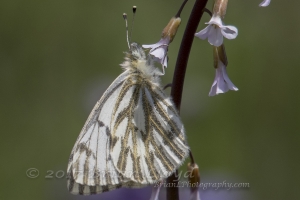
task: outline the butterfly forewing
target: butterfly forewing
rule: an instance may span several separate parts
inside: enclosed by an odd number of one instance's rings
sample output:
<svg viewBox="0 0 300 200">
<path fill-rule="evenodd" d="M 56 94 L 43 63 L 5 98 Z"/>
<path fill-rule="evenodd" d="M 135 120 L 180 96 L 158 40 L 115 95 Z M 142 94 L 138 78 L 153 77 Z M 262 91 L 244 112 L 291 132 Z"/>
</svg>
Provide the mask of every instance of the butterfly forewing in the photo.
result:
<svg viewBox="0 0 300 200">
<path fill-rule="evenodd" d="M 68 187 L 71 193 L 78 194 L 93 194 L 111 190 L 122 186 L 123 185 L 138 187 L 137 184 L 128 183 L 131 181 L 125 178 L 117 171 L 112 162 L 109 150 L 111 141 L 110 130 L 110 124 L 112 109 L 114 106 L 120 92 L 122 84 L 128 75 L 127 70 L 114 81 L 94 107 L 81 132 L 75 144 L 70 157 L 68 167 Z"/>
</svg>

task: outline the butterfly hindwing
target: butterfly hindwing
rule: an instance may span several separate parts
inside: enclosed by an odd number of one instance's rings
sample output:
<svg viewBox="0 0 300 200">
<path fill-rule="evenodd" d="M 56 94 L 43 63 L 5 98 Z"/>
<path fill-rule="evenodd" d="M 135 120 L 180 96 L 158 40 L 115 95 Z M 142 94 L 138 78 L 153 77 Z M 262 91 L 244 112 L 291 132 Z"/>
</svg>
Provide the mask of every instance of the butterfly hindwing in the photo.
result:
<svg viewBox="0 0 300 200">
<path fill-rule="evenodd" d="M 146 94 L 148 101 L 149 99 L 150 108 L 152 108 L 151 122 L 150 126 L 152 130 L 152 134 L 153 138 L 151 144 L 155 149 L 154 153 L 155 161 L 159 165 L 162 172 L 166 177 L 181 165 L 188 154 L 189 149 L 186 143 L 185 132 L 183 125 L 175 108 L 173 103 L 160 89 L 152 90 L 148 87 L 146 90 Z"/>
<path fill-rule="evenodd" d="M 125 91 L 119 99 L 120 103 L 116 102 L 112 116 L 111 125 L 112 137 L 113 143 L 111 147 L 111 154 L 113 163 L 119 172 L 125 177 L 139 183 L 146 184 L 157 182 L 167 177 L 181 165 L 184 159 L 188 154 L 188 148 L 185 141 L 184 129 L 173 103 L 170 100 L 159 87 L 144 79 L 138 74 L 131 74 L 129 79 L 124 82 L 121 91 Z"/>
</svg>

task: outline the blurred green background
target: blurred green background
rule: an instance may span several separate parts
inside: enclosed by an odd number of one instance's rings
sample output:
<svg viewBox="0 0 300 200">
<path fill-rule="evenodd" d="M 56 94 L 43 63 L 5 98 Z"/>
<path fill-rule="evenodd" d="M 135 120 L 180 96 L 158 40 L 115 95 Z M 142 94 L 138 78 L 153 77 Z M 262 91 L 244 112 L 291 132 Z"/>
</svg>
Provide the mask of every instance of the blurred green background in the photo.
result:
<svg viewBox="0 0 300 200">
<path fill-rule="evenodd" d="M 182 0 L 129 0 L 125 1 L 75 0 L 43 0 L 11 0 L 0 2 L 0 49 L 1 139 L 0 143 L 1 159 L 0 199 L 85 199 L 85 197 L 75 197 L 67 192 L 65 174 L 69 154 L 82 127 L 93 106 L 108 86 L 121 72 L 120 64 L 127 49 L 124 22 L 121 15 L 127 11 L 130 20 L 132 4 L 138 7 L 132 39 L 142 44 L 156 43 L 160 38 L 161 31 L 180 6 Z M 216 72 L 213 68 L 212 48 L 207 42 L 195 38 L 186 75 L 181 113 L 186 129 L 189 144 L 200 167 L 202 180 L 230 181 L 250 183 L 250 189 L 231 189 L 227 194 L 240 193 L 234 199 L 297 199 L 300 175 L 299 148 L 300 136 L 300 91 L 299 87 L 300 59 L 300 23 L 299 2 L 272 1 L 270 6 L 266 8 L 257 7 L 261 0 L 251 1 L 230 0 L 224 23 L 238 27 L 239 35 L 235 40 L 225 42 L 229 64 L 227 69 L 230 79 L 239 88 L 238 92 L 230 92 L 213 97 L 207 97 Z M 166 84 L 171 82 L 177 54 L 186 23 L 194 2 L 190 0 L 181 14 L 182 22 L 177 35 L 169 48 L 169 64 L 162 82 Z M 28 178 L 25 171 L 31 168 L 39 169 L 39 177 L 34 179 Z M 205 27 L 204 23 L 211 18 L 205 13 L 198 30 Z M 212 0 L 207 5 L 211 9 Z M 46 178 L 52 172 L 52 178 Z M 203 197 L 202 200 L 213 199 Z"/>
</svg>

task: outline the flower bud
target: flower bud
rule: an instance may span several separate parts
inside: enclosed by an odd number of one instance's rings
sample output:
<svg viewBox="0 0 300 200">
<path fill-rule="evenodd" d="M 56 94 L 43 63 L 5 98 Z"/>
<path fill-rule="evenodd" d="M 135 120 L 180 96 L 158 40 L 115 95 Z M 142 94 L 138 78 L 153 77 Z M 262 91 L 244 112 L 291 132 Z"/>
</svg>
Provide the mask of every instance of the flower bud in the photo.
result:
<svg viewBox="0 0 300 200">
<path fill-rule="evenodd" d="M 170 41 L 168 42 L 172 42 L 172 41 L 174 38 L 176 34 L 178 28 L 181 22 L 181 18 L 179 17 L 172 17 L 168 24 L 167 25 L 164 29 L 162 33 L 162 38 L 164 38 L 169 37 Z"/>
<path fill-rule="evenodd" d="M 226 13 L 227 8 L 228 0 L 215 0 L 215 2 L 213 8 L 213 15 L 216 15 L 222 17 L 220 18 L 224 18 Z"/>
<path fill-rule="evenodd" d="M 217 68 L 218 66 L 219 60 L 226 66 L 228 65 L 228 61 L 227 58 L 224 44 L 220 45 L 222 46 L 217 47 L 213 46 L 213 54 L 214 64 L 214 68 Z"/>
<path fill-rule="evenodd" d="M 197 164 L 195 162 L 194 164 L 188 163 L 188 171 L 190 175 L 189 178 L 189 184 L 191 188 L 191 192 L 194 192 L 198 190 L 198 187 L 200 183 L 200 177 L 199 168 Z"/>
</svg>

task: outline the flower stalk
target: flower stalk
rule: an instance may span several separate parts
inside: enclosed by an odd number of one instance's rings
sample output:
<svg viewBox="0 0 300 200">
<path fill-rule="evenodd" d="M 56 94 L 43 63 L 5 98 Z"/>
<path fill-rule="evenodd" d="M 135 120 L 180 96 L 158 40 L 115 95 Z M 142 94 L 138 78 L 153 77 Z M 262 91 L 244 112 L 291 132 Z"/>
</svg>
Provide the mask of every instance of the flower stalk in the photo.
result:
<svg viewBox="0 0 300 200">
<path fill-rule="evenodd" d="M 175 67 L 172 84 L 171 92 L 171 96 L 175 105 L 180 113 L 180 108 L 182 96 L 183 87 L 185 74 L 189 56 L 192 45 L 194 39 L 194 35 L 196 31 L 201 18 L 203 14 L 203 11 L 206 5 L 208 0 L 196 0 L 192 11 L 189 18 L 183 37 L 179 51 Z"/>
<path fill-rule="evenodd" d="M 179 51 L 174 72 L 171 91 L 171 96 L 175 105 L 180 113 L 180 108 L 182 96 L 183 87 L 185 74 L 189 56 L 192 45 L 194 39 L 194 35 L 196 31 L 204 10 L 206 6 L 208 0 L 196 0 L 189 18 L 183 37 Z M 167 200 L 179 200 L 179 196 L 178 187 L 167 187 Z M 177 171 L 167 178 L 166 182 L 172 184 L 177 184 L 178 180 Z"/>
</svg>

